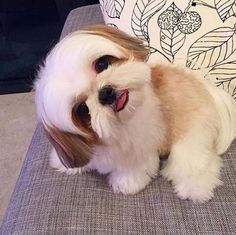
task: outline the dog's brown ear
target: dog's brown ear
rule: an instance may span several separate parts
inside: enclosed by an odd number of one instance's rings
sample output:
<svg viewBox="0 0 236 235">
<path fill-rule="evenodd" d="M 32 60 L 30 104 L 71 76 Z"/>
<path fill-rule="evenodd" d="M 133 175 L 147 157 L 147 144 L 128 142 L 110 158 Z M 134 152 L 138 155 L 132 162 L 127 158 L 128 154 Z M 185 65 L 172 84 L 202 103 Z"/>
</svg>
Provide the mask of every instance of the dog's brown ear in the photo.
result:
<svg viewBox="0 0 236 235">
<path fill-rule="evenodd" d="M 60 160 L 65 167 L 68 168 L 82 167 L 84 166 L 90 161 L 92 153 L 92 144 L 83 137 L 78 135 L 66 132 L 60 131 L 59 129 L 55 128 L 44 128 L 47 134 L 48 138 L 52 144 L 56 151 Z"/>
<path fill-rule="evenodd" d="M 76 103 L 75 101 L 75 105 L 72 109 L 71 119 L 73 123 L 78 129 L 84 133 L 84 136 L 77 134 L 71 133 L 64 131 L 62 131 L 56 127 L 50 127 L 43 121 L 45 131 L 46 131 L 48 138 L 54 147 L 62 164 L 67 168 L 83 167 L 90 161 L 93 153 L 93 149 L 94 145 L 100 145 L 101 142 L 97 135 L 93 130 L 90 124 L 91 118 L 87 109 L 83 105 L 83 110 L 80 112 L 77 111 L 81 103 Z"/>
</svg>

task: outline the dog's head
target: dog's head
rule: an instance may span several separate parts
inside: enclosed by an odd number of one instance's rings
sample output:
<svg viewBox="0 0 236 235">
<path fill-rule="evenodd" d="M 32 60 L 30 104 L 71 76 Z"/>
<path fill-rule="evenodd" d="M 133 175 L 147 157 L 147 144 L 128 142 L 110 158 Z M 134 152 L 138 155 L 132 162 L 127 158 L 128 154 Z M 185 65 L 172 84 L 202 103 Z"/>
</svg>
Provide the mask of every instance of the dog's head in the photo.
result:
<svg viewBox="0 0 236 235">
<path fill-rule="evenodd" d="M 44 65 L 39 72 L 35 86 L 36 90 L 36 101 L 39 119 L 41 120 L 49 137 L 64 165 L 68 167 L 77 167 L 85 165 L 91 158 L 92 150 L 94 145 L 106 144 L 110 141 L 119 141 L 119 130 L 125 126 L 132 118 L 138 108 L 142 105 L 144 97 L 144 88 L 150 81 L 151 72 L 146 63 L 149 51 L 139 40 L 111 27 L 97 25 L 83 30 L 72 33 L 59 42 L 46 58 Z"/>
</svg>

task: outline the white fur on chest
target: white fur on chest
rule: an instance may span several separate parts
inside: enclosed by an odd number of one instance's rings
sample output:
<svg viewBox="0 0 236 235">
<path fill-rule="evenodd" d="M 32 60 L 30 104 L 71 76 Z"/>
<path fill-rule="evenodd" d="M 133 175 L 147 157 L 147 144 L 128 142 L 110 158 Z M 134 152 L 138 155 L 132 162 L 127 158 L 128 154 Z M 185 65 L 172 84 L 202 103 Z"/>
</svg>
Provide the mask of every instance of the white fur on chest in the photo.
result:
<svg viewBox="0 0 236 235">
<path fill-rule="evenodd" d="M 109 173 L 115 170 L 122 170 L 124 171 L 135 168 L 139 169 L 150 168 L 158 169 L 159 156 L 158 151 L 164 139 L 165 131 L 165 126 L 161 114 L 158 99 L 155 97 L 151 88 L 147 87 L 145 90 L 145 99 L 140 107 L 138 107 L 132 119 L 123 122 L 118 126 L 119 130 L 113 139 L 112 136 L 105 145 L 95 147 L 94 155 L 87 167 L 98 170 L 100 173 L 104 174 Z M 153 162 L 156 158 L 157 166 L 152 166 Z"/>
</svg>

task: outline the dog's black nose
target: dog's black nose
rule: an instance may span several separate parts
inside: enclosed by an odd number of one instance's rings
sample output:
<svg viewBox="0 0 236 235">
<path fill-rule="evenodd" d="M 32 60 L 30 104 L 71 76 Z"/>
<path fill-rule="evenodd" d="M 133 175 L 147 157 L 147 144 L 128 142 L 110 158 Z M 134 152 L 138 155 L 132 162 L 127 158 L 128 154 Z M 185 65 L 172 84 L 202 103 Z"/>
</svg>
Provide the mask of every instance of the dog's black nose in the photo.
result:
<svg viewBox="0 0 236 235">
<path fill-rule="evenodd" d="M 106 86 L 102 88 L 99 92 L 99 100 L 102 105 L 109 105 L 115 102 L 116 98 L 116 91 L 110 86 Z"/>
</svg>

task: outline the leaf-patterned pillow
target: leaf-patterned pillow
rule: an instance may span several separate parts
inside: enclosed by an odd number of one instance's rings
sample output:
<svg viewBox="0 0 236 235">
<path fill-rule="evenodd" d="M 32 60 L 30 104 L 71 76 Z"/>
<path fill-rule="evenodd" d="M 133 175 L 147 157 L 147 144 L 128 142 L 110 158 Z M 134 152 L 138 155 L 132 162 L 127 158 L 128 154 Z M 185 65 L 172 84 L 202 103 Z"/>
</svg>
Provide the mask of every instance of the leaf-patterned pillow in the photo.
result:
<svg viewBox="0 0 236 235">
<path fill-rule="evenodd" d="M 167 61 L 188 67 L 193 70 L 203 73 L 204 77 L 227 91 L 236 99 L 236 0 L 139 0 L 100 0 L 101 8 L 106 24 L 120 29 L 143 40 L 145 44 L 151 48 L 151 54 L 150 59 L 157 61 Z"/>
</svg>

